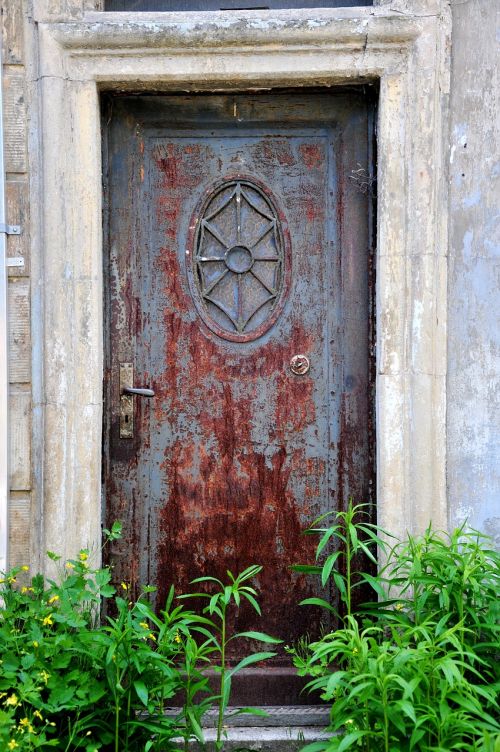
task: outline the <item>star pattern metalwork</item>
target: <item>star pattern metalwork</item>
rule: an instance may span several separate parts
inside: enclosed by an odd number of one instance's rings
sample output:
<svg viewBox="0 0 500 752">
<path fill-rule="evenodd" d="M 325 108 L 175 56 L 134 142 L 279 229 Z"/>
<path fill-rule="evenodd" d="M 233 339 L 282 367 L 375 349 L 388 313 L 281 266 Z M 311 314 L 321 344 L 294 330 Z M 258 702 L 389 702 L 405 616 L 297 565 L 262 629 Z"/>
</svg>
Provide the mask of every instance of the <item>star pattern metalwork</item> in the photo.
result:
<svg viewBox="0 0 500 752">
<path fill-rule="evenodd" d="M 246 180 L 238 181 L 229 181 L 219 188 L 209 200 L 199 223 L 194 258 L 195 278 L 199 293 L 208 314 L 222 328 L 240 335 L 258 329 L 272 312 L 281 293 L 283 282 L 283 248 L 278 215 L 269 198 L 258 186 Z"/>
</svg>

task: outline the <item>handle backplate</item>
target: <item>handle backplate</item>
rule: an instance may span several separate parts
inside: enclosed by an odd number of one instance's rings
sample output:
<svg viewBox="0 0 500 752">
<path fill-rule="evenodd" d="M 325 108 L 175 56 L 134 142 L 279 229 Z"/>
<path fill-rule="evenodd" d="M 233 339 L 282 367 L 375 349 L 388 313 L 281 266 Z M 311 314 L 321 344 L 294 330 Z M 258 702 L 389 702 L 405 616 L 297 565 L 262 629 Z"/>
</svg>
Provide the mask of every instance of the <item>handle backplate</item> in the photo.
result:
<svg viewBox="0 0 500 752">
<path fill-rule="evenodd" d="M 121 439 L 128 439 L 133 438 L 134 432 L 134 399 L 132 394 L 125 393 L 124 389 L 132 387 L 134 379 L 134 371 L 132 363 L 121 363 L 119 371 L 120 409 L 120 421 L 119 434 Z"/>
</svg>

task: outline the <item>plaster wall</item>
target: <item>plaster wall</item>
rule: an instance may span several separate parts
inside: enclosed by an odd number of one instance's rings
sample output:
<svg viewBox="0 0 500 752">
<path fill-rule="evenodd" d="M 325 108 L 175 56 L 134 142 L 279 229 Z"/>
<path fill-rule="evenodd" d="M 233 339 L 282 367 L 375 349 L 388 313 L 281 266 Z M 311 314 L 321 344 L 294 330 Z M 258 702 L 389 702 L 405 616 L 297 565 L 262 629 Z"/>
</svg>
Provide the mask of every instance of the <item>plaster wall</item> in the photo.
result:
<svg viewBox="0 0 500 752">
<path fill-rule="evenodd" d="M 494 536 L 500 546 L 500 202 L 500 5 L 497 0 L 455 0 L 452 5 L 452 52 L 449 163 L 450 175 L 448 312 L 447 443 L 447 493 L 450 525 L 454 526 L 466 519 L 474 526 Z"/>
</svg>

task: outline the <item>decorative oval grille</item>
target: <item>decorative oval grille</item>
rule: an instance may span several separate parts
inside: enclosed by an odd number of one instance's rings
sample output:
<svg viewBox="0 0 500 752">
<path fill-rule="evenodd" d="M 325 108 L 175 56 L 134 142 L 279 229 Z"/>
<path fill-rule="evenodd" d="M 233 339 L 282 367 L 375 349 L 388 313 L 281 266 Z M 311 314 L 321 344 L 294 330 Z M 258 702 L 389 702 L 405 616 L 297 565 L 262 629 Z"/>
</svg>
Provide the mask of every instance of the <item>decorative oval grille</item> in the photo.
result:
<svg viewBox="0 0 500 752">
<path fill-rule="evenodd" d="M 282 223 L 274 202 L 263 188 L 246 179 L 225 181 L 208 196 L 197 224 L 191 272 L 191 276 L 198 309 L 208 327 L 224 338 L 236 341 L 248 341 L 262 335 L 272 324 L 278 314 L 284 290 L 286 258 Z"/>
</svg>

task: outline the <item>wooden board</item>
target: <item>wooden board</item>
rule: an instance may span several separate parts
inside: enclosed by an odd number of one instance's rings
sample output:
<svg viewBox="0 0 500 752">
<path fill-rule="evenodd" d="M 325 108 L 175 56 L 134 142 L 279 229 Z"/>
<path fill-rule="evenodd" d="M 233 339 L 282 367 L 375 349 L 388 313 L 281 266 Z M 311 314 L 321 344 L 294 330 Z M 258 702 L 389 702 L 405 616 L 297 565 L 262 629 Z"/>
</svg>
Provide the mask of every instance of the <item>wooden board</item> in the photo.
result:
<svg viewBox="0 0 500 752">
<path fill-rule="evenodd" d="M 21 235 L 11 235 L 7 237 L 7 257 L 23 257 L 24 261 L 24 267 L 8 267 L 8 273 L 9 277 L 29 276 L 30 270 L 29 237 L 28 231 L 29 223 L 29 185 L 26 177 L 16 176 L 15 180 L 7 180 L 5 185 L 6 199 L 6 216 L 9 224 L 14 225 L 19 225 L 21 228 Z"/>
<path fill-rule="evenodd" d="M 10 279 L 8 288 L 9 330 L 9 383 L 28 383 L 30 379 L 31 369 L 30 324 L 29 279 L 25 278 Z"/>
<path fill-rule="evenodd" d="M 17 567 L 30 564 L 30 510 L 31 502 L 29 494 L 14 494 L 10 497 L 9 504 L 9 568 Z"/>
<path fill-rule="evenodd" d="M 31 396 L 29 392 L 15 391 L 9 395 L 10 427 L 10 490 L 28 490 L 31 486 L 31 452 L 30 448 L 31 420 Z"/>
<path fill-rule="evenodd" d="M 23 4 L 22 0 L 2 0 L 0 7 L 2 20 L 2 62 L 5 64 L 19 64 L 23 62 L 24 24 Z"/>
<path fill-rule="evenodd" d="M 27 122 L 25 100 L 25 81 L 24 76 L 17 74 L 8 74 L 3 76 L 4 112 L 4 144 L 5 172 L 10 173 L 23 173 L 27 170 L 26 149 L 26 136 Z"/>
</svg>

